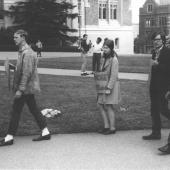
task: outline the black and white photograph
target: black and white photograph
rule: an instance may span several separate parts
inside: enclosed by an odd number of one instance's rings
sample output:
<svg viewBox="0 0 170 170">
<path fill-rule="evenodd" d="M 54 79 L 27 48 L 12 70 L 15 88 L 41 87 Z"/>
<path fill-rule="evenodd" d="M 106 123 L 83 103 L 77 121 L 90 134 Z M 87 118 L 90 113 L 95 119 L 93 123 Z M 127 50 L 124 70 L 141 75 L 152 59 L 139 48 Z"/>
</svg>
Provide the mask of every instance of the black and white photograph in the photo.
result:
<svg viewBox="0 0 170 170">
<path fill-rule="evenodd" d="M 0 170 L 170 170 L 170 165 L 170 46 L 170 0 L 0 0 L 0 124 Z"/>
</svg>

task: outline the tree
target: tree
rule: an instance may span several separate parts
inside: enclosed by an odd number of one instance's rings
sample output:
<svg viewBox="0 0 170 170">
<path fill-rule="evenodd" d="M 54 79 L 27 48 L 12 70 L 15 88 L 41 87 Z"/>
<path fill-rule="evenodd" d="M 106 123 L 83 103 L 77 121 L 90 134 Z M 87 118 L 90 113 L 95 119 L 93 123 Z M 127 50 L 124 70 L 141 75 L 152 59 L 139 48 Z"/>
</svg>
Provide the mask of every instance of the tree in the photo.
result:
<svg viewBox="0 0 170 170">
<path fill-rule="evenodd" d="M 15 29 L 22 28 L 26 30 L 30 33 L 31 37 L 31 41 L 37 41 L 35 40 L 40 39 L 45 43 L 51 41 L 52 45 L 54 43 L 60 42 L 58 40 L 66 41 L 67 40 L 71 40 L 73 37 L 70 36 L 66 33 L 71 32 L 75 32 L 78 30 L 70 28 L 67 24 L 67 21 L 69 18 L 72 19 L 76 18 L 79 15 L 76 13 L 72 13 L 72 10 L 76 7 L 69 3 L 64 1 L 60 2 L 58 2 L 55 0 L 22 0 L 20 1 L 15 3 L 14 5 L 10 6 L 9 10 L 5 11 L 5 14 L 13 18 L 14 19 L 12 28 Z"/>
</svg>

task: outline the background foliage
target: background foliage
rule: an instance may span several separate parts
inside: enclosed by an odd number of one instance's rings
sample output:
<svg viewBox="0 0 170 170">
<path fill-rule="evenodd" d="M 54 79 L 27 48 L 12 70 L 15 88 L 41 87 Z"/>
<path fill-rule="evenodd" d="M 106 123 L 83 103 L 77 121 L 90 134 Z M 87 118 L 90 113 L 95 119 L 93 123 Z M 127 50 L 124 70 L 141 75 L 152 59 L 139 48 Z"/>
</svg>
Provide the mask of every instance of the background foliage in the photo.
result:
<svg viewBox="0 0 170 170">
<path fill-rule="evenodd" d="M 70 27 L 69 26 L 68 22 L 73 19 L 77 17 L 78 13 L 72 13 L 72 11 L 75 7 L 70 3 L 63 1 L 64 2 L 59 2 L 55 0 L 28 0 L 24 1 L 19 1 L 10 6 L 9 10 L 4 11 L 4 15 L 10 17 L 13 21 L 13 25 L 6 29 L 7 30 L 4 29 L 0 31 L 0 41 L 7 45 L 13 45 L 13 42 L 11 42 L 11 32 L 13 32 L 17 29 L 24 29 L 28 32 L 30 36 L 29 38 L 29 42 L 33 44 L 39 39 L 43 42 L 44 47 L 46 50 L 51 49 L 51 50 L 55 49 L 60 48 L 67 45 L 68 43 L 76 41 L 77 37 L 75 36 L 70 36 L 72 35 L 68 33 L 72 33 L 77 31 L 77 30 Z"/>
</svg>

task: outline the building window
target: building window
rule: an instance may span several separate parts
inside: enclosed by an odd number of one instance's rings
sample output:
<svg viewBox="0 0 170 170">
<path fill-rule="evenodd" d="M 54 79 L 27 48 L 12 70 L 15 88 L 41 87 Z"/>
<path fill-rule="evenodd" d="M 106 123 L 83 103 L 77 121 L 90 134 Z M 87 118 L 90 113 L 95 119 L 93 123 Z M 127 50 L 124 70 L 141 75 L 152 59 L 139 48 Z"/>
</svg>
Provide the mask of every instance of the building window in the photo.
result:
<svg viewBox="0 0 170 170">
<path fill-rule="evenodd" d="M 113 20 L 117 19 L 117 5 L 113 4 L 110 4 L 110 19 L 115 19 Z"/>
<path fill-rule="evenodd" d="M 119 49 L 119 38 L 115 38 L 115 49 Z"/>
<path fill-rule="evenodd" d="M 107 12 L 106 8 L 107 6 L 106 1 L 102 1 L 104 2 L 100 1 L 99 4 L 99 19 L 106 19 L 107 17 Z"/>
<path fill-rule="evenodd" d="M 153 18 L 151 18 L 151 26 L 156 26 L 156 20 Z"/>
<path fill-rule="evenodd" d="M 148 19 L 148 17 L 145 21 L 145 27 L 150 27 L 151 25 L 151 19 Z"/>
<path fill-rule="evenodd" d="M 153 11 L 153 5 L 152 4 L 148 4 L 147 8 L 147 12 L 150 13 Z"/>
<path fill-rule="evenodd" d="M 80 28 L 82 25 L 82 15 L 81 4 L 81 0 L 79 0 L 78 3 L 78 22 Z"/>
<path fill-rule="evenodd" d="M 159 17 L 159 26 L 163 26 L 167 25 L 167 20 L 165 16 L 161 16 L 163 17 Z"/>
<path fill-rule="evenodd" d="M 156 20 L 153 18 L 146 18 L 145 23 L 145 27 L 151 27 L 156 26 Z"/>
</svg>

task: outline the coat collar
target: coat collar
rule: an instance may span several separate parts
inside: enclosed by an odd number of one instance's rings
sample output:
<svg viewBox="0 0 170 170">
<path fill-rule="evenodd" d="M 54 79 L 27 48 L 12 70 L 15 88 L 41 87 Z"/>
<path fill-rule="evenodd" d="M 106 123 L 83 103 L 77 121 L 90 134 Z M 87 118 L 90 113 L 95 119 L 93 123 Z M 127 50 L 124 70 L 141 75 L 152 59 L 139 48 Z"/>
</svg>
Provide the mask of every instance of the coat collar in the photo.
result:
<svg viewBox="0 0 170 170">
<path fill-rule="evenodd" d="M 21 53 L 30 47 L 29 46 L 28 44 L 24 44 L 19 50 L 20 54 Z"/>
<path fill-rule="evenodd" d="M 113 58 L 112 57 L 105 59 L 103 57 L 103 61 L 101 67 L 103 69 L 105 69 L 109 64 L 110 66 L 111 61 Z M 106 60 L 106 61 L 105 62 L 105 60 Z"/>
</svg>

